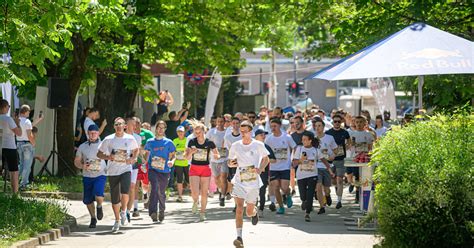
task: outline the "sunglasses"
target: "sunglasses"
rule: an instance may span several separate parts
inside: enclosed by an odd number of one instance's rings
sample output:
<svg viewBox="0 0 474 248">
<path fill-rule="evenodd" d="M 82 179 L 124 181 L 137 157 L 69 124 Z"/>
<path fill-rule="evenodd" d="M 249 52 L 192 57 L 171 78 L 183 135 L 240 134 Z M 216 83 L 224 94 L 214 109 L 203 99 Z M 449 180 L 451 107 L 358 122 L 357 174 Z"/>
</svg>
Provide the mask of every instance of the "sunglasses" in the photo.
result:
<svg viewBox="0 0 474 248">
<path fill-rule="evenodd" d="M 119 123 L 114 123 L 114 126 L 121 126 L 126 124 L 122 122 L 117 122 Z"/>
<path fill-rule="evenodd" d="M 248 118 L 249 118 L 253 119 L 257 117 L 255 116 L 248 116 Z"/>
<path fill-rule="evenodd" d="M 333 123 L 341 123 L 341 121 L 339 120 L 334 120 Z"/>
</svg>

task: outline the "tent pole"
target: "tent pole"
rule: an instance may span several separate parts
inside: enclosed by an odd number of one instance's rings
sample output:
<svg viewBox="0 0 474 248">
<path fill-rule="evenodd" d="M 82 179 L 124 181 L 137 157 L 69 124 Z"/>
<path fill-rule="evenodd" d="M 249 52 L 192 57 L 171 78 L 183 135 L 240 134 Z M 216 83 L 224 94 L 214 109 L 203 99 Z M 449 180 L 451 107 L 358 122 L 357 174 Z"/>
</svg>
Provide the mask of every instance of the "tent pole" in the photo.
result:
<svg viewBox="0 0 474 248">
<path fill-rule="evenodd" d="M 340 108 L 339 107 L 339 80 L 337 80 L 336 83 L 336 109 Z"/>
<path fill-rule="evenodd" d="M 423 108 L 422 97 L 422 90 L 424 82 L 424 77 L 425 76 L 422 75 L 418 76 L 418 110 L 421 110 Z"/>
</svg>

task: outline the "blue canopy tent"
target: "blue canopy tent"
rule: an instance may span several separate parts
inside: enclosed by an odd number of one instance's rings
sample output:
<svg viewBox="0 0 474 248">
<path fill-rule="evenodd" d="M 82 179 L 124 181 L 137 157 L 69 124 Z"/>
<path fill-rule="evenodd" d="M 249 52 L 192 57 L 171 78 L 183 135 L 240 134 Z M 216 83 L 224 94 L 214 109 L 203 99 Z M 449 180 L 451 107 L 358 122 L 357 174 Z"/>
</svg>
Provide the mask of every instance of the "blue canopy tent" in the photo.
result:
<svg viewBox="0 0 474 248">
<path fill-rule="evenodd" d="M 383 77 L 414 76 L 419 76 L 418 95 L 419 98 L 418 105 L 421 110 L 422 106 L 422 91 L 424 75 L 463 74 L 474 74 L 474 43 L 470 41 L 433 27 L 423 23 L 415 23 L 355 53 L 336 62 L 305 78 L 305 80 L 314 79 L 321 79 L 331 81 L 350 80 Z"/>
</svg>

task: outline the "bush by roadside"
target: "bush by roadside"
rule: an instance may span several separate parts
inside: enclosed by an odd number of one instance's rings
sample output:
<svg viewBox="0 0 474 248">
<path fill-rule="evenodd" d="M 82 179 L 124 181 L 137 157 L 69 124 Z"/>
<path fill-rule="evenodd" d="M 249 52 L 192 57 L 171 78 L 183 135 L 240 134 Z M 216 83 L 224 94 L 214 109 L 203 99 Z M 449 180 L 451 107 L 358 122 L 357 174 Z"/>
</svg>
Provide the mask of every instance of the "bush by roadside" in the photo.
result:
<svg viewBox="0 0 474 248">
<path fill-rule="evenodd" d="M 52 200 L 46 200 L 26 199 L 15 195 L 11 195 L 0 193 L 0 247 L 8 246 L 12 244 L 13 242 L 27 239 L 37 234 L 59 226 L 63 224 L 66 218 L 66 207 Z"/>
<path fill-rule="evenodd" d="M 474 165 L 474 116 L 468 111 L 460 111 L 452 115 L 438 115 L 425 122 L 418 122 L 405 127 L 398 131 L 388 133 L 375 147 L 371 163 L 378 162 L 375 179 L 378 183 L 375 194 L 379 231 L 383 238 L 382 247 L 473 247 L 474 221 Z"/>
</svg>

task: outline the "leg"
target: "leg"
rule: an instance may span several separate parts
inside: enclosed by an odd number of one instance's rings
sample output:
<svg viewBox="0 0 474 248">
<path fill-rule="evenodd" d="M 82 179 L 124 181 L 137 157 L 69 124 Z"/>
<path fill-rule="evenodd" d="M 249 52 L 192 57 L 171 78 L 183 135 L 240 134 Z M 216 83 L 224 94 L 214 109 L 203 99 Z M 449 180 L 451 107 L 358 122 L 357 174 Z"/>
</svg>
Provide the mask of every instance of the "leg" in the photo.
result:
<svg viewBox="0 0 474 248">
<path fill-rule="evenodd" d="M 166 186 L 169 179 L 170 174 L 166 173 L 158 173 L 158 196 L 159 208 L 159 212 L 162 213 L 165 211 L 166 205 L 165 207 L 166 195 Z"/>
<path fill-rule="evenodd" d="M 95 219 L 96 218 L 95 211 L 95 207 L 94 202 L 91 203 L 86 205 L 89 213 L 91 217 L 91 218 Z"/>
<path fill-rule="evenodd" d="M 190 176 L 190 182 L 191 192 L 192 198 L 194 203 L 198 203 L 199 201 L 200 183 L 200 177 L 198 176 Z"/>
<path fill-rule="evenodd" d="M 323 187 L 322 182 L 319 182 L 319 180 L 316 186 L 317 195 L 319 204 L 320 204 L 320 208 L 324 208 L 325 206 L 325 204 L 323 198 Z"/>
<path fill-rule="evenodd" d="M 158 181 L 157 172 L 153 170 L 149 170 L 149 182 L 150 186 L 149 197 L 149 204 L 148 209 L 150 217 L 153 213 L 157 213 L 158 203 L 158 186 L 159 182 Z"/>
<path fill-rule="evenodd" d="M 206 208 L 207 204 L 207 195 L 209 188 L 210 181 L 210 177 L 201 177 L 200 179 L 200 183 L 201 191 L 200 189 L 201 195 L 201 213 L 205 213 Z"/>
<path fill-rule="evenodd" d="M 31 171 L 31 168 L 34 157 L 34 151 L 32 145 L 28 143 L 22 146 L 22 156 L 20 156 L 20 164 L 22 165 L 21 178 L 21 186 L 26 186 L 29 182 L 29 175 Z"/>
<path fill-rule="evenodd" d="M 250 217 L 248 218 L 255 216 L 257 213 L 255 207 L 255 203 L 251 203 L 247 202 L 246 205 L 246 211 L 247 217 Z"/>
<path fill-rule="evenodd" d="M 290 185 L 291 191 L 295 190 L 296 181 L 296 177 L 295 168 L 291 167 L 290 172 Z"/>
<path fill-rule="evenodd" d="M 264 184 L 259 190 L 259 210 L 263 211 L 264 209 L 265 204 L 266 200 L 266 194 L 268 183 L 269 182 L 264 183 Z"/>
<path fill-rule="evenodd" d="M 240 236 L 238 237 L 241 237 L 241 230 L 243 226 L 243 213 L 244 203 L 244 199 L 235 197 L 236 209 L 236 226 L 238 233 L 240 228 Z"/>
<path fill-rule="evenodd" d="M 178 196 L 181 197 L 182 197 L 183 190 L 184 172 L 184 168 L 179 166 L 175 166 L 175 172 L 177 179 L 177 184 Z"/>
<path fill-rule="evenodd" d="M 119 206 L 120 200 L 120 193 L 119 180 L 119 176 L 109 176 L 109 182 L 111 198 L 112 203 L 112 207 L 114 214 L 115 220 L 118 221 L 120 220 L 119 211 L 120 213 L 120 204 Z"/>
<path fill-rule="evenodd" d="M 314 177 L 312 178 L 308 178 L 306 185 L 306 197 L 307 195 L 305 202 L 306 203 L 305 210 L 307 214 L 311 213 L 313 206 L 313 194 L 314 196 L 317 180 L 318 179 Z"/>
<path fill-rule="evenodd" d="M 302 204 L 305 204 L 305 200 L 306 202 L 308 198 L 312 198 L 312 195 L 307 195 L 307 186 L 308 188 L 307 178 L 303 179 L 298 179 L 297 182 L 298 187 L 301 201 L 302 201 Z"/>
<path fill-rule="evenodd" d="M 284 194 L 288 196 L 290 195 L 290 189 L 289 184 L 290 186 L 290 181 L 288 180 L 280 180 L 280 187 Z"/>
<path fill-rule="evenodd" d="M 276 198 L 277 202 L 278 203 L 279 207 L 283 207 L 283 202 L 282 197 L 280 193 L 280 180 L 279 179 L 271 181 L 271 186 Z"/>
<path fill-rule="evenodd" d="M 10 172 L 10 178 L 12 190 L 13 193 L 18 193 L 19 189 L 19 172 L 17 171 L 12 171 L 14 172 Z"/>
</svg>

